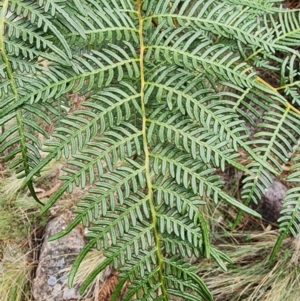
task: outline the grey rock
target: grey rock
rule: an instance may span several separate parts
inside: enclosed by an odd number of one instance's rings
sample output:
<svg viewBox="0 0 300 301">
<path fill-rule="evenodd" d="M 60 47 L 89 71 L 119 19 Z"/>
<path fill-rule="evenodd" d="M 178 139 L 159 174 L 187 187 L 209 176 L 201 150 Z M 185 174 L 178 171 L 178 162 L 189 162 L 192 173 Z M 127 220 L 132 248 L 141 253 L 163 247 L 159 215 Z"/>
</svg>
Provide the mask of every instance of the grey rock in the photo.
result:
<svg viewBox="0 0 300 301">
<path fill-rule="evenodd" d="M 276 222 L 280 215 L 280 210 L 281 212 L 283 202 L 287 189 L 285 185 L 280 182 L 276 180 L 274 180 L 274 181 L 266 190 L 266 192 L 264 196 L 259 203 L 255 209 L 262 215 L 263 219 L 264 219 L 271 222 Z"/>
<path fill-rule="evenodd" d="M 40 253 L 40 257 L 36 273 L 36 276 L 33 282 L 32 291 L 34 297 L 36 301 L 58 301 L 75 299 L 79 299 L 79 287 L 75 287 L 70 289 L 67 286 L 67 276 L 66 267 L 70 266 L 73 263 L 76 256 L 84 245 L 84 240 L 82 232 L 79 228 L 75 228 L 71 233 L 55 241 L 49 242 L 48 238 L 53 235 L 64 229 L 68 223 L 67 218 L 63 216 L 59 216 L 49 222 L 45 230 L 45 238 Z"/>
</svg>

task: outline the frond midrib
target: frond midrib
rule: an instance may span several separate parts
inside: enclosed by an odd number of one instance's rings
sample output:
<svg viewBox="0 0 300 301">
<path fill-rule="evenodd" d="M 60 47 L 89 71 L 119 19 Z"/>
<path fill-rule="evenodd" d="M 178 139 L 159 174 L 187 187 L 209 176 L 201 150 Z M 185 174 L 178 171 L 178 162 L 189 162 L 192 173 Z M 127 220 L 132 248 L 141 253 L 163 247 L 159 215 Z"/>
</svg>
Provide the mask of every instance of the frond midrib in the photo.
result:
<svg viewBox="0 0 300 301">
<path fill-rule="evenodd" d="M 142 120 L 143 145 L 144 149 L 145 161 L 145 174 L 147 185 L 147 191 L 152 223 L 153 227 L 154 242 L 156 247 L 157 263 L 158 276 L 160 284 L 160 288 L 162 292 L 162 300 L 168 301 L 167 290 L 165 281 L 164 276 L 164 266 L 162 258 L 163 258 L 162 254 L 160 238 L 157 221 L 157 215 L 153 197 L 153 191 L 151 174 L 149 148 L 147 138 L 147 127 L 146 122 L 147 114 L 144 96 L 146 83 L 145 82 L 144 53 L 145 49 L 143 33 L 143 23 L 145 20 L 142 15 L 142 0 L 136 0 L 137 6 L 137 14 L 139 25 L 140 61 L 140 78 L 141 100 L 141 108 L 143 113 Z"/>
</svg>

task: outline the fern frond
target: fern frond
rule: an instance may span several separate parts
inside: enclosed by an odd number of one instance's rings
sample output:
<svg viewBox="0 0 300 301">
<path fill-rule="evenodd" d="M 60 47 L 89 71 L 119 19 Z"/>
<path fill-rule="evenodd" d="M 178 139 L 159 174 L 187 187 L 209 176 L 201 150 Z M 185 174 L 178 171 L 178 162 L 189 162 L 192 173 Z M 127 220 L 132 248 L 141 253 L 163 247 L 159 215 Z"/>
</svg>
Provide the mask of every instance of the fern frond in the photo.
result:
<svg viewBox="0 0 300 301">
<path fill-rule="evenodd" d="M 290 113 L 288 108 L 283 109 L 275 105 L 271 105 L 270 108 L 272 110 L 266 113 L 264 119 L 265 122 L 259 125 L 259 127 L 266 129 L 256 134 L 256 138 L 261 138 L 253 142 L 257 145 L 256 152 L 268 152 L 268 158 L 277 169 L 280 170 L 282 165 L 286 163 L 289 159 L 289 153 L 292 153 L 293 148 L 297 143 L 296 137 L 300 134 L 299 127 L 299 122 L 297 117 Z M 274 143 L 271 146 L 268 137 L 276 136 L 276 139 L 273 139 Z M 262 146 L 268 141 L 268 149 Z M 274 132 L 276 133 L 274 136 Z"/>
<path fill-rule="evenodd" d="M 274 7 L 274 3 L 275 4 L 279 2 L 276 0 L 266 0 L 268 1 L 262 0 L 240 0 L 242 1 L 236 0 L 226 0 L 227 3 L 233 4 L 239 6 L 246 7 L 244 8 L 247 12 L 248 13 L 252 13 L 257 16 L 257 14 L 262 15 L 268 13 L 274 13 L 279 11 L 277 7 Z"/>
<path fill-rule="evenodd" d="M 58 198 L 67 190 L 72 191 L 73 183 L 78 186 L 85 187 L 87 180 L 86 173 L 88 173 L 90 182 L 94 182 L 95 174 L 94 168 L 96 168 L 99 179 L 103 176 L 105 168 L 112 171 L 120 158 L 118 154 L 129 157 L 132 156 L 132 146 L 135 150 L 134 154 L 139 154 L 139 150 L 141 149 L 139 138 L 142 133 L 129 124 L 121 123 L 124 128 L 120 130 L 118 135 L 116 131 L 103 133 L 108 137 L 95 142 L 86 142 L 82 141 L 81 132 L 82 132 L 81 127 L 79 132 L 75 132 L 72 136 L 66 138 L 64 133 L 71 134 L 62 129 L 62 134 L 54 135 L 58 138 L 65 141 L 65 147 L 56 142 L 51 143 L 51 146 L 56 147 L 53 152 L 48 155 L 45 161 L 55 158 L 55 156 L 62 155 L 63 150 L 65 158 L 69 158 L 69 151 L 72 155 L 73 159 L 68 161 L 68 164 L 71 168 L 64 170 L 67 174 L 62 178 L 65 182 L 56 192 L 51 198 L 47 205 L 43 208 L 43 212 L 49 209 Z M 90 133 L 90 128 L 86 126 L 86 138 L 92 138 L 94 132 Z M 42 162 L 36 169 L 41 169 L 46 162 Z M 86 144 L 86 148 L 81 149 L 81 146 Z M 74 154 L 79 150 L 82 154 Z M 109 135 L 114 139 L 108 139 Z M 123 135 L 127 135 L 126 139 Z"/>
<path fill-rule="evenodd" d="M 189 36 L 183 35 L 173 47 L 168 45 L 169 41 L 167 39 L 163 46 L 148 46 L 145 58 L 149 62 L 151 55 L 158 61 L 160 61 L 162 56 L 164 56 L 168 62 L 179 66 L 184 64 L 186 68 L 201 72 L 202 67 L 208 74 L 214 74 L 218 71 L 219 80 L 229 80 L 235 83 L 239 86 L 251 86 L 251 79 L 253 79 L 255 74 L 251 72 L 249 75 L 250 68 L 246 68 L 246 63 L 234 64 L 239 60 L 231 53 L 227 51 L 230 50 L 222 45 L 215 45 L 208 48 L 208 45 L 200 42 L 198 47 L 191 52 L 185 50 L 189 44 L 189 38 L 194 42 L 196 38 L 201 36 L 201 32 Z M 205 48 L 205 52 L 201 53 L 202 48 Z M 174 31 L 179 33 L 182 29 Z M 163 37 L 166 32 L 162 32 Z M 180 45 L 186 45 L 182 47 L 182 49 Z M 227 56 L 224 56 L 225 52 Z"/>
<path fill-rule="evenodd" d="M 150 77 L 150 81 L 147 82 L 148 88 L 145 94 L 145 99 L 148 103 L 149 98 L 155 98 L 160 102 L 166 99 L 169 110 L 178 108 L 183 115 L 188 114 L 190 118 L 190 128 L 198 126 L 198 132 L 193 133 L 194 137 L 193 148 L 195 149 L 195 145 L 202 145 L 199 138 L 209 141 L 209 144 L 215 145 L 215 143 L 227 141 L 228 145 L 236 150 L 238 145 L 244 149 L 251 156 L 266 168 L 274 172 L 274 170 L 265 160 L 261 160 L 243 141 L 247 136 L 247 131 L 242 121 L 237 119 L 235 104 L 222 98 L 219 101 L 219 96 L 209 93 L 213 91 L 201 89 L 201 84 L 204 80 L 201 76 L 191 79 L 191 76 L 177 68 L 172 67 L 169 69 L 160 68 Z M 221 159 L 218 154 L 223 152 L 216 152 L 216 148 L 205 151 L 208 158 L 204 158 L 200 147 L 200 155 L 202 159 L 207 162 L 211 157 L 212 153 L 215 153 L 215 164 L 223 169 L 225 161 Z M 151 124 L 152 120 L 156 120 L 161 112 L 167 109 L 163 106 L 156 109 L 153 113 L 153 118 L 149 119 L 150 126 L 147 139 L 151 139 L 154 127 L 157 121 Z M 232 165 L 240 169 L 245 170 L 245 168 L 240 165 L 228 156 L 231 151 L 228 149 L 224 154 Z M 179 137 L 184 137 L 184 142 L 192 139 L 174 133 L 175 144 L 181 144 Z M 169 128 L 165 130 L 169 141 L 171 141 L 173 135 Z M 171 122 L 176 123 L 179 119 L 169 117 Z M 176 69 L 176 75 L 170 77 L 171 72 Z M 161 125 L 161 137 L 164 137 L 164 130 Z M 183 145 L 187 150 L 187 141 Z M 158 78 L 153 82 L 153 77 Z M 231 106 L 235 110 L 230 110 Z M 199 134 L 203 131 L 203 135 Z M 193 154 L 195 158 L 195 150 Z"/>
<path fill-rule="evenodd" d="M 212 157 L 213 155 L 215 166 L 220 167 L 223 171 L 225 167 L 225 161 L 227 161 L 233 165 L 239 165 L 231 158 L 230 153 L 234 156 L 236 155 L 233 149 L 225 148 L 228 146 L 229 140 L 225 140 L 222 136 L 219 137 L 212 132 L 207 132 L 207 128 L 201 128 L 196 124 L 191 124 L 191 119 L 182 119 L 182 114 L 178 113 L 172 116 L 167 116 L 171 113 L 167 112 L 159 116 L 157 113 L 163 109 L 160 106 L 159 110 L 156 110 L 156 114 L 152 114 L 149 119 L 150 125 L 148 135 L 148 140 L 150 141 L 154 140 L 152 136 L 154 132 L 158 132 L 158 139 L 163 143 L 166 136 L 169 142 L 174 141 L 177 148 L 181 148 L 181 147 L 191 154 L 194 159 L 200 157 L 204 162 L 208 162 L 212 161 L 211 155 Z M 167 124 L 163 121 L 168 119 Z"/>
<path fill-rule="evenodd" d="M 278 18 L 276 20 L 271 14 L 270 19 L 272 23 L 273 24 L 278 23 L 278 26 L 276 26 L 277 30 L 276 31 L 276 43 L 280 45 L 291 47 L 295 46 L 296 48 L 299 44 L 298 45 L 297 41 L 300 37 L 300 19 L 299 12 L 296 10 L 286 10 L 278 14 Z"/>
<path fill-rule="evenodd" d="M 299 228 L 300 220 L 300 189 L 298 185 L 300 181 L 300 174 L 299 170 L 300 164 L 300 158 L 299 153 L 300 149 L 295 149 L 296 155 L 293 161 L 295 163 L 292 167 L 293 173 L 288 176 L 286 180 L 292 184 L 297 185 L 289 189 L 288 190 L 285 197 L 281 212 L 280 213 L 281 217 L 278 219 L 279 227 L 279 232 L 280 234 L 273 248 L 272 252 L 270 256 L 270 260 L 273 260 L 276 254 L 284 239 L 290 234 L 295 237 L 300 233 L 300 226 Z"/>
<path fill-rule="evenodd" d="M 212 174 L 214 169 L 211 169 L 203 168 L 199 162 L 196 163 L 190 159 L 190 155 L 184 155 L 179 156 L 179 153 L 173 145 L 166 146 L 162 144 L 158 144 L 149 155 L 154 160 L 153 167 L 154 172 L 164 175 L 168 172 L 180 186 L 181 183 L 186 188 L 192 189 L 193 193 L 198 194 L 202 197 L 204 196 L 211 197 L 217 203 L 219 198 L 220 198 L 234 206 L 235 206 L 249 212 L 249 208 L 245 207 L 241 204 L 225 193 L 218 187 L 222 184 L 218 176 Z M 256 213 L 251 210 L 251 214 L 257 215 Z M 207 177 L 207 173 L 212 175 Z"/>
<path fill-rule="evenodd" d="M 81 104 L 87 108 L 86 110 L 81 110 L 74 113 L 74 116 L 70 115 L 67 119 L 60 121 L 67 126 L 57 128 L 57 133 L 53 133 L 53 137 L 59 139 L 60 143 L 54 141 L 46 143 L 49 147 L 44 150 L 50 154 L 47 157 L 27 178 L 24 184 L 37 172 L 42 169 L 47 162 L 49 162 L 54 158 L 60 158 L 63 153 L 66 158 L 69 158 L 69 153 L 73 155 L 79 150 L 81 150 L 97 133 L 99 129 L 101 134 L 109 127 L 120 124 L 123 118 L 128 119 L 130 116 L 130 108 L 128 104 L 132 102 L 134 106 L 137 110 L 140 110 L 136 100 L 138 98 L 138 94 L 128 84 L 120 82 L 118 89 L 107 88 L 100 92 L 98 96 L 94 95 L 95 102 L 86 102 Z M 134 93 L 133 95 L 128 94 L 129 92 Z M 100 101 L 104 101 L 103 105 Z M 98 113 L 94 113 L 95 109 Z M 86 137 L 83 141 L 82 137 Z M 97 103 L 99 99 L 100 104 Z M 120 89 L 122 86 L 123 90 Z"/>
<path fill-rule="evenodd" d="M 66 37 L 68 41 L 69 45 L 72 45 L 78 52 L 84 51 L 84 47 L 80 45 L 88 43 L 93 48 L 100 44 L 113 39 L 117 41 L 126 41 L 133 40 L 138 44 L 138 32 L 135 23 L 132 4 L 128 2 L 126 4 L 126 9 L 120 10 L 107 1 L 102 1 L 100 6 L 97 1 L 89 0 L 88 5 L 84 4 L 84 11 L 86 12 L 84 16 L 79 16 L 79 20 L 82 25 L 85 37 L 81 37 L 80 33 L 74 32 Z"/>
<path fill-rule="evenodd" d="M 22 36 L 22 39 L 26 41 L 28 40 L 30 44 L 31 43 L 35 42 L 37 50 L 38 49 L 48 48 L 50 49 L 56 54 L 64 60 L 68 60 L 68 58 L 64 52 L 57 47 L 50 41 L 40 33 L 37 26 L 32 25 L 28 23 L 26 19 L 21 19 L 17 20 L 6 20 L 6 23 L 8 27 L 8 37 L 13 36 L 13 37 L 17 37 Z"/>
<path fill-rule="evenodd" d="M 299 59 L 299 53 L 292 48 L 298 46 L 297 40 L 299 39 L 300 17 L 296 10 L 282 10 L 281 8 L 280 12 L 276 13 L 276 16 L 272 14 L 266 15 L 264 16 L 262 21 L 264 27 L 272 27 L 274 30 L 273 34 L 274 36 L 273 42 L 274 48 L 285 53 L 290 53 L 296 55 Z M 247 61 L 257 56 L 258 54 L 263 53 L 264 56 L 268 56 L 277 61 L 283 61 L 279 56 L 273 56 L 272 53 L 264 51 L 263 46 L 258 48 L 253 48 L 251 55 L 247 57 Z"/>
<path fill-rule="evenodd" d="M 255 136 L 256 138 L 252 143 L 256 145 L 255 151 L 257 155 L 261 157 L 263 160 L 268 161 L 280 172 L 282 168 L 288 161 L 293 152 L 294 145 L 297 145 L 297 137 L 299 137 L 299 118 L 293 116 L 294 114 L 290 112 L 290 108 L 282 108 L 274 104 L 270 106 L 271 110 L 265 113 L 264 122 L 258 125 L 265 130 L 258 132 Z M 263 168 L 256 163 L 250 163 L 248 167 L 256 176 L 255 180 L 250 176 L 248 176 L 243 180 L 244 186 L 242 193 L 242 197 L 244 200 L 244 204 L 248 205 L 252 201 L 256 204 L 265 193 L 266 189 L 273 181 L 269 174 L 267 174 Z M 237 217 L 236 224 L 237 224 L 241 216 L 241 212 Z"/>
<path fill-rule="evenodd" d="M 81 90 L 81 93 L 85 93 L 84 89 L 90 89 L 95 86 L 99 88 L 105 85 L 109 85 L 113 79 L 117 71 L 118 75 L 118 80 L 122 79 L 124 72 L 122 68 L 125 67 L 127 72 L 132 76 L 139 76 L 137 64 L 137 58 L 131 57 L 120 47 L 111 45 L 113 47 L 102 52 L 94 51 L 90 55 L 86 54 L 84 60 L 80 57 L 74 57 L 73 66 L 70 68 L 55 66 L 49 66 L 48 70 L 42 70 L 41 73 L 36 73 L 34 77 L 29 78 L 24 76 L 19 78 L 23 83 L 19 89 L 19 93 L 22 94 L 21 102 L 17 104 L 20 106 L 26 102 L 32 102 L 45 101 L 55 95 L 56 98 L 63 94 L 70 92 L 75 93 Z M 4 115 L 9 114 L 11 110 L 15 109 L 15 106 L 10 107 L 1 112 Z M 134 49 L 127 44 L 124 45 L 135 57 Z M 30 81 L 30 85 L 25 84 Z"/>
<path fill-rule="evenodd" d="M 27 23 L 36 23 L 39 29 L 42 27 L 44 32 L 51 31 L 61 43 L 65 51 L 69 58 L 71 57 L 71 52 L 70 48 L 65 39 L 63 35 L 56 25 L 49 17 L 44 14 L 45 10 L 42 9 L 38 3 L 33 5 L 31 1 L 26 1 L 12 0 L 10 6 L 10 11 L 18 16 L 18 19 L 22 19 Z M 7 22 L 8 26 L 8 36 L 18 36 L 19 28 L 20 25 L 16 26 L 16 19 L 13 20 L 13 22 Z M 39 44 L 43 44 L 44 48 L 46 47 L 46 41 L 43 39 L 40 40 L 36 37 L 30 36 L 31 32 L 28 32 L 29 38 L 32 44 L 32 40 L 36 39 L 37 50 L 39 48 Z M 75 18 L 71 19 L 69 16 L 68 20 L 78 30 L 79 25 Z M 52 10 L 51 12 L 53 16 L 55 12 L 53 9 L 56 5 L 56 11 L 58 6 L 57 3 L 49 1 L 52 5 Z M 22 35 L 23 41 L 27 39 L 25 34 L 27 30 L 22 29 Z M 51 50 L 58 50 L 56 47 Z M 59 52 L 53 51 L 57 54 Z M 32 31 L 32 29 L 29 30 Z"/>
<path fill-rule="evenodd" d="M 76 205 L 74 220 L 62 231 L 50 239 L 55 239 L 67 234 L 81 222 L 87 229 L 87 243 L 75 261 L 69 279 L 70 286 L 79 266 L 88 252 L 94 248 L 103 249 L 106 259 L 98 265 L 82 285 L 82 292 L 100 271 L 111 264 L 118 268 L 120 281 L 111 297 L 115 301 L 125 282 L 130 283 L 123 299 L 158 300 L 166 301 L 179 296 L 187 300 L 213 300 L 211 295 L 195 269 L 184 261 L 186 257 L 210 257 L 226 270 L 227 256 L 213 247 L 205 214 L 207 203 L 217 204 L 223 202 L 256 216 L 254 211 L 247 207 L 249 201 L 259 201 L 272 179 L 292 157 L 300 135 L 298 110 L 289 101 L 298 102 L 298 53 L 293 50 L 298 33 L 298 16 L 275 6 L 276 1 L 248 0 L 207 1 L 123 0 L 83 0 L 58 1 L 6 0 L 1 4 L 0 31 L 0 94 L 1 98 L 0 124 L 4 129 L 0 137 L 0 151 L 5 153 L 11 167 L 24 178 L 23 187 L 28 186 L 34 196 L 33 181 L 50 161 L 64 157 L 66 161 L 61 178 L 62 184 L 40 212 L 45 213 L 64 193 L 73 191 L 74 186 L 89 187 Z M 224 190 L 221 172 L 229 166 L 244 172 L 243 204 Z M 281 224 L 282 238 L 290 232 L 298 233 L 297 221 L 298 203 L 291 196 L 299 191 L 294 189 L 287 198 L 286 214 Z M 260 68 L 281 73 L 281 81 L 276 88 L 262 76 Z M 71 95 L 78 95 L 82 100 L 77 108 L 73 103 Z M 249 156 L 246 166 L 240 160 L 240 151 Z M 49 133 L 44 123 L 50 123 L 55 129 Z M 249 133 L 249 125 L 259 129 L 256 133 Z M 40 158 L 41 151 L 47 154 L 45 158 Z M 299 175 L 296 168 L 293 180 Z"/>
<path fill-rule="evenodd" d="M 245 44 L 255 45 L 263 48 L 268 51 L 273 51 L 273 43 L 272 41 L 273 29 L 266 26 L 262 27 L 257 30 L 257 20 L 252 18 L 247 19 L 247 12 L 240 13 L 242 10 L 240 6 L 235 6 L 236 9 L 233 13 L 232 7 L 225 2 L 215 5 L 213 0 L 207 1 L 202 0 L 196 2 L 191 6 L 183 5 L 177 14 L 173 13 L 174 8 L 170 8 L 170 12 L 166 11 L 167 12 L 160 11 L 160 13 L 153 13 L 153 18 L 157 19 L 158 23 L 166 17 L 169 20 L 174 17 L 182 29 L 188 26 L 194 29 L 196 32 L 200 30 L 208 31 L 227 38 L 233 38 L 240 41 Z M 167 24 L 170 25 L 171 21 Z M 175 5 L 171 7 L 176 7 Z"/>
<path fill-rule="evenodd" d="M 200 277 L 199 277 L 193 273 L 193 266 L 189 264 L 184 262 L 183 260 L 180 260 L 175 256 L 169 259 L 164 257 L 164 262 L 166 266 L 166 270 L 172 272 L 167 274 L 171 275 L 166 277 L 166 281 L 168 282 L 170 289 L 168 289 L 170 296 L 174 295 L 175 297 L 180 295 L 178 288 L 179 288 L 186 300 L 196 300 L 197 296 L 190 293 L 186 293 L 186 291 L 190 290 L 190 292 L 195 292 L 205 300 L 213 300 L 211 294 L 203 282 Z M 182 277 L 185 281 L 181 281 Z M 187 289 L 183 289 L 186 285 Z M 172 289 L 173 286 L 176 289 Z"/>
</svg>

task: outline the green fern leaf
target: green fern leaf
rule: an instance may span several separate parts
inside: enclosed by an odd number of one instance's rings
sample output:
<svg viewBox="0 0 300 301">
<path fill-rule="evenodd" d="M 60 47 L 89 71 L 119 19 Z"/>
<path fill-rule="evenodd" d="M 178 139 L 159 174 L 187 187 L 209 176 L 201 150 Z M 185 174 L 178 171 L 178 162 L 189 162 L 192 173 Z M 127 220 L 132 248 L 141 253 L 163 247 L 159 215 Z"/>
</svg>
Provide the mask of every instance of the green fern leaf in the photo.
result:
<svg viewBox="0 0 300 301">
<path fill-rule="evenodd" d="M 80 0 L 60 1 L 5 0 L 0 5 L 0 124 L 4 130 L 0 136 L 0 151 L 20 177 L 25 177 L 21 188 L 28 187 L 35 198 L 33 182 L 53 159 L 65 161 L 60 186 L 40 212 L 45 214 L 65 192 L 73 193 L 75 185 L 83 189 L 89 186 L 74 210 L 75 217 L 63 231 L 53 236 L 52 240 L 67 234 L 81 222 L 86 228 L 88 241 L 73 264 L 69 280 L 71 286 L 76 272 L 88 252 L 95 248 L 104 250 L 105 260 L 98 265 L 82 285 L 82 293 L 102 269 L 110 265 L 119 270 L 120 281 L 112 295 L 112 300 L 116 300 L 126 282 L 129 287 L 122 300 L 170 300 L 179 297 L 189 300 L 212 300 L 211 294 L 192 265 L 185 262 L 187 257 L 212 258 L 224 271 L 230 259 L 213 246 L 205 206 L 222 202 L 255 216 L 260 215 L 246 206 L 252 201 L 258 202 L 273 178 L 294 155 L 299 139 L 299 112 L 289 101 L 299 104 L 297 61 L 300 55 L 294 50 L 298 36 L 299 19 L 297 14 L 277 7 L 275 0 L 180 1 Z M 299 192 L 296 188 L 289 190 L 280 221 L 280 238 L 273 252 L 288 233 L 299 234 L 298 220 Z M 222 173 L 229 166 L 244 173 L 242 197 L 243 204 L 223 188 Z M 262 74 L 261 69 L 280 73 L 279 87 L 273 87 Z M 296 182 L 299 175 L 297 162 L 295 172 L 289 180 Z M 82 100 L 76 105 L 72 99 L 75 94 Z M 248 156 L 246 164 L 241 161 L 241 152 Z M 251 127 L 255 127 L 256 133 L 250 133 Z M 54 131 L 48 132 L 48 123 Z"/>
<path fill-rule="evenodd" d="M 300 221 L 300 188 L 296 186 L 289 189 L 286 194 L 282 208 L 280 213 L 281 217 L 278 219 L 279 227 L 279 232 L 280 234 L 273 248 L 272 252 L 270 256 L 270 260 L 273 260 L 275 258 L 276 254 L 284 239 L 290 234 L 295 237 L 300 233 L 300 229 L 299 225 Z M 300 156 L 298 155 L 294 159 L 295 163 L 291 169 L 295 171 L 287 177 L 287 181 L 293 183 L 297 185 L 300 181 L 299 174 L 300 176 L 299 168 L 300 164 L 299 162 Z M 294 151 L 298 154 L 300 150 L 299 148 Z"/>
</svg>

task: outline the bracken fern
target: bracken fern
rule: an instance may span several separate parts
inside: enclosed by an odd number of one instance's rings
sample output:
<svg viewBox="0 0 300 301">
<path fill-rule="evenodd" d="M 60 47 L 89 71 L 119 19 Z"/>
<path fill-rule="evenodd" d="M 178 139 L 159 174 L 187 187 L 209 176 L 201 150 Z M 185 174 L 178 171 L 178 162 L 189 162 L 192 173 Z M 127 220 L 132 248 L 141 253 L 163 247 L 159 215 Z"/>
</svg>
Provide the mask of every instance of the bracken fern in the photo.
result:
<svg viewBox="0 0 300 301">
<path fill-rule="evenodd" d="M 111 298 L 116 300 L 125 282 L 130 282 L 123 300 L 172 300 L 179 297 L 185 300 L 212 300 L 212 296 L 191 264 L 185 261 L 188 256 L 212 258 L 224 269 L 229 258 L 212 246 L 204 209 L 208 202 L 226 202 L 239 210 L 235 224 L 239 223 L 242 212 L 259 215 L 247 206 L 251 202 L 258 202 L 272 180 L 295 156 L 294 173 L 287 179 L 299 183 L 299 93 L 300 83 L 298 46 L 300 38 L 300 22 L 299 11 L 285 10 L 274 0 L 228 0 L 224 1 L 208 0 L 135 0 L 37 0 L 3 0 L 0 6 L 0 92 L 1 102 L 0 123 L 2 127 L 0 152 L 10 164 L 10 168 L 24 179 L 22 187 L 27 186 L 35 199 L 40 202 L 34 192 L 34 181 L 51 160 L 65 158 L 66 164 L 61 186 L 42 207 L 41 212 L 45 213 L 67 191 L 72 192 L 74 186 L 90 187 L 76 206 L 74 219 L 63 232 L 57 234 L 52 239 L 66 235 L 80 223 L 88 228 L 88 242 L 75 261 L 68 280 L 71 286 L 78 267 L 89 251 L 95 247 L 104 249 L 106 258 L 82 284 L 82 292 L 102 269 L 111 264 L 119 270 L 120 281 Z M 288 191 L 280 223 L 280 236 L 272 254 L 273 258 L 283 239 L 290 233 L 299 234 L 299 188 L 293 188 Z M 241 203 L 223 189 L 222 172 L 228 165 L 241 171 L 244 175 Z M 84 99 L 80 106 L 67 112 L 66 107 L 71 104 L 70 95 L 78 95 Z M 270 78 L 263 75 L 267 72 L 277 74 L 278 82 L 269 82 Z M 247 165 L 240 160 L 242 152 L 248 156 Z M 46 123 L 54 127 L 54 132 L 48 133 Z M 48 154 L 41 159 L 41 151 Z"/>
</svg>

